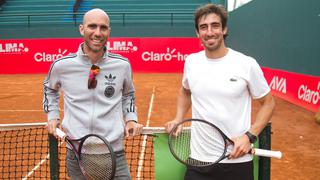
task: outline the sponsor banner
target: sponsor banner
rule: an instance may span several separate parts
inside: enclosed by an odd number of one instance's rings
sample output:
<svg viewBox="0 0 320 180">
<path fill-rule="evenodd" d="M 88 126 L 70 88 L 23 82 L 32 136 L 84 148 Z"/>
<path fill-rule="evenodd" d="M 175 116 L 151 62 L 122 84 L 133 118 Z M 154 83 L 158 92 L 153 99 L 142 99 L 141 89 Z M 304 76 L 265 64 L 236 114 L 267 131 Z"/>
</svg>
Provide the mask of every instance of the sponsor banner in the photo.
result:
<svg viewBox="0 0 320 180">
<path fill-rule="evenodd" d="M 191 53 L 196 52 L 202 49 L 200 42 L 197 38 L 110 38 L 107 44 L 108 49 L 114 53 L 120 54 L 129 59 L 131 63 L 134 72 L 182 72 L 184 61 L 187 55 Z M 34 39 L 12 40 L 0 40 L 0 74 L 4 74 L 47 73 L 50 65 L 54 60 L 77 51 L 79 44 L 84 40 L 81 38 L 76 38 L 74 39 Z"/>
<path fill-rule="evenodd" d="M 316 76 L 305 75 L 296 73 L 279 70 L 268 68 L 262 68 L 267 81 L 268 81 L 269 85 L 272 90 L 273 95 L 277 96 L 286 100 L 292 103 L 303 107 L 311 111 L 316 112 L 320 106 L 320 77 Z"/>
<path fill-rule="evenodd" d="M 43 73 L 47 73 L 51 64 L 54 60 L 62 57 L 69 54 L 70 52 L 74 52 L 78 49 L 77 45 L 83 41 L 80 39 L 25 39 L 21 40 L 0 40 L 0 74 L 24 74 Z"/>
<path fill-rule="evenodd" d="M 155 72 L 159 73 L 168 72 L 182 72 L 185 59 L 188 54 L 197 52 L 203 49 L 198 38 L 189 38 L 110 38 L 107 44 L 108 49 L 114 53 L 120 54 L 129 59 L 131 63 L 134 72 Z M 77 51 L 79 44 L 84 40 L 81 38 L 74 38 L 70 39 L 65 38 L 61 39 L 44 39 L 0 40 L 0 74 L 24 74 L 47 73 L 52 62 L 56 59 Z M 265 76 L 272 90 L 274 95 L 280 97 L 314 112 L 319 108 L 320 94 L 320 82 L 319 77 L 305 75 L 278 70 L 267 68 L 263 68 Z"/>
</svg>

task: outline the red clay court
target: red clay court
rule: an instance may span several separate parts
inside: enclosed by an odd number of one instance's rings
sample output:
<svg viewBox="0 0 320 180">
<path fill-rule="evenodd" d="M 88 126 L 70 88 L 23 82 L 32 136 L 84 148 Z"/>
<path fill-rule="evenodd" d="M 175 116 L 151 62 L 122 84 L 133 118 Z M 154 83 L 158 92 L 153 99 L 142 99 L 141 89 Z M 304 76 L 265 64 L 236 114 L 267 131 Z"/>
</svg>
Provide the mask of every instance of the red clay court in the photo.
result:
<svg viewBox="0 0 320 180">
<path fill-rule="evenodd" d="M 317 179 L 320 175 L 320 144 L 318 140 L 320 137 L 320 126 L 315 123 L 314 118 L 314 113 L 292 104 L 279 98 L 276 98 L 276 109 L 272 121 L 272 149 L 281 150 L 283 154 L 282 160 L 274 159 L 271 160 L 271 179 L 276 180 L 293 179 L 300 180 L 304 179 L 311 180 Z M 37 75 L 1 75 L 0 78 L 0 124 L 46 122 L 46 117 L 42 110 L 42 85 L 45 75 L 41 74 Z M 161 73 L 157 74 L 153 73 L 134 73 L 134 81 L 136 90 L 138 113 L 140 121 L 144 126 L 148 118 L 150 122 L 150 126 L 154 127 L 161 126 L 167 121 L 174 117 L 176 105 L 176 96 L 180 83 L 182 74 L 178 73 L 168 73 L 170 74 Z M 255 101 L 253 107 L 253 120 L 258 105 Z M 152 107 L 151 112 L 148 112 L 151 105 Z M 154 98 L 150 102 L 152 94 Z"/>
</svg>

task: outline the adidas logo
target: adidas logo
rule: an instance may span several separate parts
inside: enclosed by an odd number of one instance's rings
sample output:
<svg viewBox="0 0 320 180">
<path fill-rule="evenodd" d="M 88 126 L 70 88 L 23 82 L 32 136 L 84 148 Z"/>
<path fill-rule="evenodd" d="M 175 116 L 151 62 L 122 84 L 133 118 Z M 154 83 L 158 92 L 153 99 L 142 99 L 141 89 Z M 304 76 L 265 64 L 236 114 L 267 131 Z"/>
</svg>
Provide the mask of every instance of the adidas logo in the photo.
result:
<svg viewBox="0 0 320 180">
<path fill-rule="evenodd" d="M 116 78 L 116 76 L 112 76 L 112 74 L 108 74 L 110 75 L 108 76 L 105 75 L 105 79 L 106 78 L 108 82 L 113 82 Z"/>
</svg>

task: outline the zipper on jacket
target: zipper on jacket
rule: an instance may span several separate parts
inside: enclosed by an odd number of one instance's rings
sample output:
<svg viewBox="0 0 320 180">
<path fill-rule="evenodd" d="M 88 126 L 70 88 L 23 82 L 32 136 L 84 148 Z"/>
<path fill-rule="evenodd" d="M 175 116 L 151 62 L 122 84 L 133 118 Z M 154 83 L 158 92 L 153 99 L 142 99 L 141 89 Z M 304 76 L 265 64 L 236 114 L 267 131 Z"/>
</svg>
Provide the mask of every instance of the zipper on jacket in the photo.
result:
<svg viewBox="0 0 320 180">
<path fill-rule="evenodd" d="M 94 119 L 95 111 L 96 99 L 95 94 L 96 96 L 96 89 L 98 88 L 96 88 L 92 90 L 92 109 L 91 113 L 92 112 L 91 116 L 90 127 L 90 132 L 91 134 L 95 133 L 93 131 Z"/>
<path fill-rule="evenodd" d="M 96 101 L 97 89 L 99 88 L 98 83 L 97 81 L 97 85 L 96 88 L 92 89 L 90 89 L 92 96 L 92 107 L 90 125 L 90 134 L 94 134 L 94 125 L 95 111 Z"/>
</svg>

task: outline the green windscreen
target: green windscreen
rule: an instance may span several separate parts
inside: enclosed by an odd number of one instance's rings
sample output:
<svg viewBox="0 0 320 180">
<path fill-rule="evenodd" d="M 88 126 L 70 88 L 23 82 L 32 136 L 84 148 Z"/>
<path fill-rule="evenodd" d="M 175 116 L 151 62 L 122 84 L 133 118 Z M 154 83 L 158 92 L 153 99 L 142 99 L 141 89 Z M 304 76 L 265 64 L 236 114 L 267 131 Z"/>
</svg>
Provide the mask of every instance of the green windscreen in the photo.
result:
<svg viewBox="0 0 320 180">
<path fill-rule="evenodd" d="M 154 138 L 154 154 L 155 166 L 154 164 L 155 172 L 155 176 L 156 180 L 183 180 L 186 169 L 185 165 L 176 160 L 171 153 L 169 149 L 168 142 L 168 134 L 160 133 L 161 134 L 156 134 L 156 138 Z M 258 172 L 259 170 L 258 165 L 259 167 L 258 157 L 254 157 L 254 176 L 255 180 L 258 180 Z M 258 148 L 259 143 L 258 141 L 257 141 L 254 146 Z"/>
</svg>

